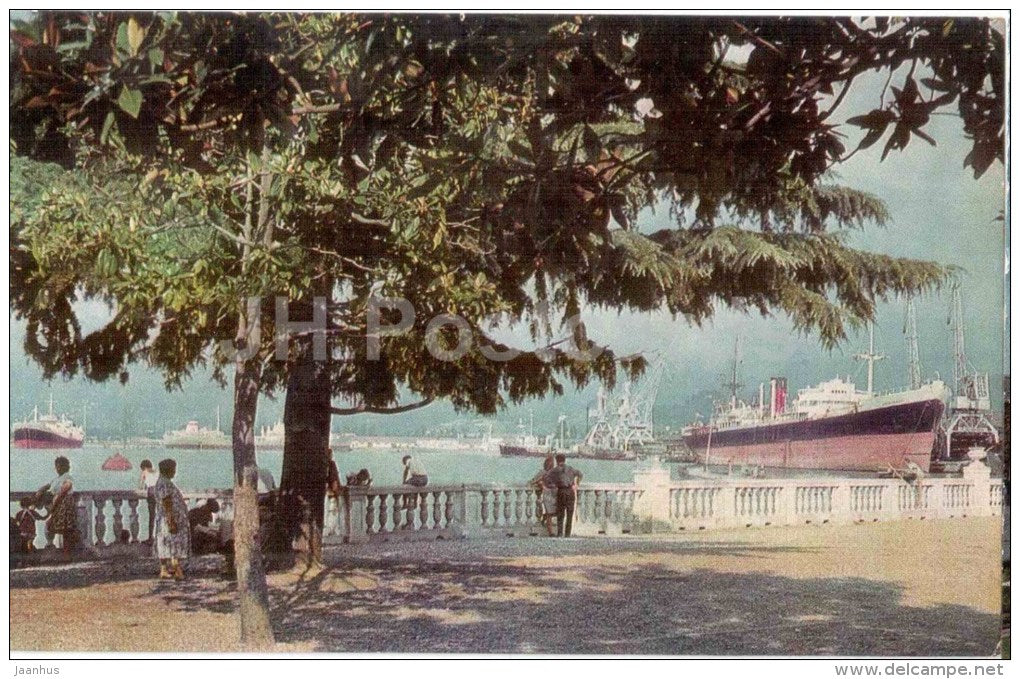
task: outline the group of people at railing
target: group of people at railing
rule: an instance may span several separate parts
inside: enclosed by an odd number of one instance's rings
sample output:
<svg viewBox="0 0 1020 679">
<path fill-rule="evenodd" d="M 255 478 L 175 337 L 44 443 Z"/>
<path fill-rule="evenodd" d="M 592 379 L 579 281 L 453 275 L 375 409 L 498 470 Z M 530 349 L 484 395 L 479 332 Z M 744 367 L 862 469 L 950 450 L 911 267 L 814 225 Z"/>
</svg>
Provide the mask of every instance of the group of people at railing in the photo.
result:
<svg viewBox="0 0 1020 679">
<path fill-rule="evenodd" d="M 37 536 L 36 521 L 45 521 L 47 535 L 52 536 L 61 536 L 62 548 L 65 554 L 69 554 L 77 540 L 77 516 L 73 491 L 73 480 L 70 474 L 70 462 L 65 456 L 58 456 L 54 462 L 56 476 L 52 481 L 39 488 L 33 496 L 21 499 L 19 512 L 11 519 L 10 534 L 12 550 L 22 552 L 30 552 L 34 550 L 34 542 Z"/>
<path fill-rule="evenodd" d="M 577 502 L 577 488 L 584 475 L 581 472 L 566 464 L 566 456 L 562 454 L 550 455 L 545 458 L 542 469 L 528 482 L 540 493 L 539 502 L 542 512 L 542 522 L 549 536 L 554 536 L 553 527 L 553 516 L 556 520 L 556 537 L 570 537 L 572 530 L 574 514 Z"/>
</svg>

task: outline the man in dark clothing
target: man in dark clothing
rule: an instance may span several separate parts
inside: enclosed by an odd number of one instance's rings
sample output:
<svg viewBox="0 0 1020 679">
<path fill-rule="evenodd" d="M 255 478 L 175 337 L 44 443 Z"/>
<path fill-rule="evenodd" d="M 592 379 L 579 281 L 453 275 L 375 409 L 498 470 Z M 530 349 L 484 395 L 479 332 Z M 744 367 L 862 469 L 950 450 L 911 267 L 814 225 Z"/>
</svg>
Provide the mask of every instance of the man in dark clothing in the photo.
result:
<svg viewBox="0 0 1020 679">
<path fill-rule="evenodd" d="M 220 532 L 218 527 L 212 525 L 214 516 L 219 511 L 220 507 L 216 499 L 210 499 L 203 505 L 189 510 L 188 515 L 191 538 L 191 544 L 192 552 L 196 554 L 205 554 L 217 552 L 220 547 Z"/>
<path fill-rule="evenodd" d="M 579 471 L 567 465 L 565 455 L 559 453 L 556 457 L 556 466 L 547 472 L 543 478 L 543 484 L 548 487 L 555 487 L 557 491 L 556 515 L 557 519 L 557 537 L 570 537 L 572 529 L 572 523 L 573 515 L 576 504 L 576 489 L 583 476 Z"/>
</svg>

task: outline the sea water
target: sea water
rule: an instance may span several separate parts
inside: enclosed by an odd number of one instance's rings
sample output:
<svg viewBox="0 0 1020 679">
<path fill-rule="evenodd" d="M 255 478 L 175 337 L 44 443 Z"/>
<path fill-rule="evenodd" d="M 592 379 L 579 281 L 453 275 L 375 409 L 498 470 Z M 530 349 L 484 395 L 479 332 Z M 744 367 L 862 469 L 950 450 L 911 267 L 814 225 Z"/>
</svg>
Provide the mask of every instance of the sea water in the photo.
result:
<svg viewBox="0 0 1020 679">
<path fill-rule="evenodd" d="M 61 454 L 69 459 L 75 491 L 104 490 L 129 490 L 138 488 L 140 475 L 139 463 L 146 458 L 156 466 L 164 457 L 177 460 L 176 485 L 184 491 L 231 488 L 233 484 L 232 454 L 230 450 L 191 450 L 144 446 L 101 444 L 86 444 L 83 448 L 70 450 L 10 449 L 10 491 L 33 491 L 55 478 L 54 459 Z M 446 485 L 488 483 L 507 484 L 528 482 L 541 468 L 542 458 L 505 457 L 481 452 L 392 449 L 355 449 L 348 451 L 335 449 L 334 456 L 342 478 L 365 467 L 372 474 L 374 486 L 400 485 L 402 478 L 402 457 L 411 454 L 425 467 L 431 485 Z M 568 459 L 568 463 L 582 472 L 585 481 L 623 483 L 632 481 L 633 470 L 646 462 Z M 281 450 L 258 451 L 259 466 L 269 469 L 279 485 L 283 454 Z M 103 471 L 100 465 L 116 451 L 132 463 L 130 471 Z"/>
</svg>

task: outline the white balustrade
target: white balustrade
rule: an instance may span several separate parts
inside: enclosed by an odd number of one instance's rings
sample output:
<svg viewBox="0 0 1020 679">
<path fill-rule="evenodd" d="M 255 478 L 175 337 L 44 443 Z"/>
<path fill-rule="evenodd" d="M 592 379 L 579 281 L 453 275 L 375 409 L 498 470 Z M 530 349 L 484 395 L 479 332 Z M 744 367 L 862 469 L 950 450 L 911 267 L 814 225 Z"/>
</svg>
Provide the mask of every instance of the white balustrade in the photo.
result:
<svg viewBox="0 0 1020 679">
<path fill-rule="evenodd" d="M 616 535 L 637 531 L 682 530 L 905 519 L 929 519 L 1002 514 L 1003 481 L 974 473 L 969 477 L 926 477 L 910 482 L 899 479 L 721 479 L 680 481 L 658 480 L 656 485 L 583 483 L 577 492 L 573 524 L 576 535 Z M 543 535 L 541 491 L 527 485 L 472 484 L 439 486 L 347 487 L 335 501 L 327 498 L 323 523 L 323 538 L 326 543 L 524 536 Z M 89 491 L 76 493 L 80 548 L 93 554 L 139 544 L 147 538 L 147 504 L 143 493 L 132 491 Z M 232 518 L 233 502 L 230 490 L 185 491 L 184 495 L 190 508 L 214 497 L 220 505 L 219 516 Z M 35 546 L 44 553 L 61 546 L 39 521 Z M 17 511 L 17 502 L 33 493 L 11 492 L 12 513 Z"/>
</svg>

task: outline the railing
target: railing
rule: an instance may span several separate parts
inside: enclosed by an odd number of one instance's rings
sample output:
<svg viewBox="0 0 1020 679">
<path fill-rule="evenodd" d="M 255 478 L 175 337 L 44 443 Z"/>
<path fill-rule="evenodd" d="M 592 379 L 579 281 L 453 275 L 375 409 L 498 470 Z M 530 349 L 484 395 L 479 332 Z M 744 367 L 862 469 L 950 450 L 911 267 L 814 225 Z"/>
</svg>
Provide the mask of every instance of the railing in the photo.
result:
<svg viewBox="0 0 1020 679">
<path fill-rule="evenodd" d="M 989 490 L 989 505 L 993 508 L 998 508 L 1000 511 L 1003 503 L 1003 485 L 1001 481 L 991 483 Z"/>
<path fill-rule="evenodd" d="M 618 535 L 640 531 L 679 531 L 760 526 L 945 518 L 1002 514 L 1003 481 L 975 474 L 970 477 L 926 477 L 913 482 L 895 479 L 709 479 L 670 481 L 666 469 L 663 476 L 630 484 L 582 484 L 577 493 L 572 529 L 576 535 Z M 326 543 L 347 543 L 545 535 L 539 490 L 527 485 L 470 484 L 437 486 L 349 487 L 335 500 L 327 498 L 322 535 Z M 132 491 L 88 491 L 75 494 L 81 547 L 93 553 L 138 550 L 148 537 L 148 512 L 144 494 Z M 189 508 L 213 497 L 220 503 L 220 516 L 229 517 L 234 513 L 231 490 L 185 491 Z M 61 546 L 39 521 L 35 545 L 44 553 Z M 33 493 L 11 492 L 12 511 L 17 502 Z"/>
<path fill-rule="evenodd" d="M 472 485 L 424 487 L 420 489 L 405 486 L 369 488 L 352 487 L 346 489 L 340 501 L 327 507 L 324 534 L 326 541 L 360 542 L 458 538 L 463 537 L 506 537 L 539 535 L 545 533 L 540 491 L 528 485 Z M 573 518 L 574 533 L 580 534 L 626 533 L 633 529 L 633 504 L 642 491 L 629 484 L 602 484 L 595 486 L 584 486 L 578 490 Z"/>
<path fill-rule="evenodd" d="M 99 549 L 121 545 L 138 545 L 150 539 L 148 532 L 148 507 L 145 493 L 137 491 L 87 491 L 74 493 L 78 520 L 78 533 L 81 547 Z M 220 506 L 219 516 L 226 518 L 233 517 L 232 492 L 227 490 L 184 491 L 185 500 L 190 510 L 209 499 L 216 499 Z M 44 550 L 60 547 L 60 537 L 48 534 L 45 520 L 37 521 L 35 547 Z M 10 492 L 11 505 L 18 503 L 21 499 L 34 496 L 33 492 Z"/>
<path fill-rule="evenodd" d="M 1001 514 L 1003 499 L 1001 479 L 971 480 L 955 477 L 926 477 L 912 482 L 896 479 L 756 479 L 752 480 L 723 478 L 708 480 L 669 482 L 668 505 L 668 526 L 674 530 L 682 530 L 818 523 L 843 523 L 905 519 L 928 519 Z M 980 492 L 985 503 L 976 502 Z"/>
</svg>

